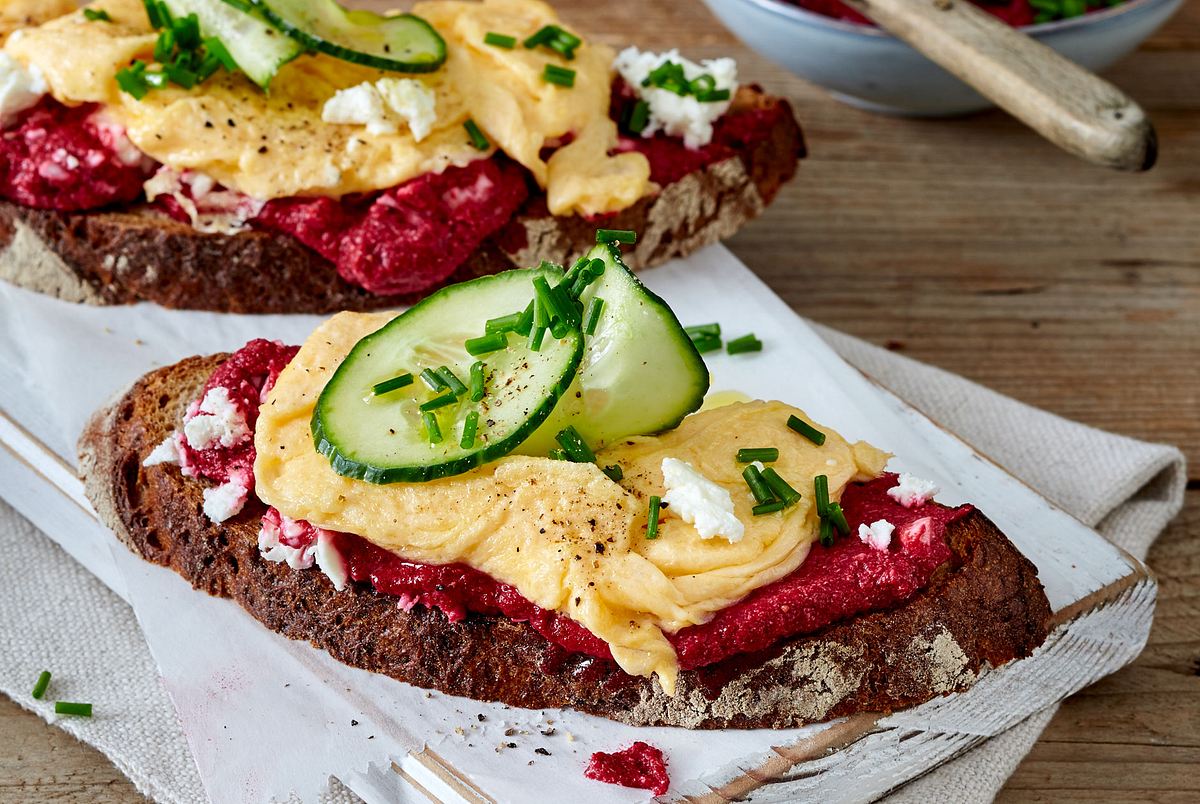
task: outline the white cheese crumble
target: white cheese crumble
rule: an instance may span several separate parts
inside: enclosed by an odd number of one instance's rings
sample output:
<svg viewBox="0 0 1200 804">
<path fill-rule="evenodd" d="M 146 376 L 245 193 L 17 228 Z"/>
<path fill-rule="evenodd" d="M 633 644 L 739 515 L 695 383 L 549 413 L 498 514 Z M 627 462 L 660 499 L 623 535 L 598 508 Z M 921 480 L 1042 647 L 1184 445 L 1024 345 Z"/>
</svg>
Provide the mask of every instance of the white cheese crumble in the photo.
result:
<svg viewBox="0 0 1200 804">
<path fill-rule="evenodd" d="M 233 474 L 227 482 L 218 486 L 204 489 L 203 494 L 203 511 L 212 522 L 219 524 L 236 515 L 242 510 L 249 493 L 250 479 L 246 472 L 238 472 Z"/>
<path fill-rule="evenodd" d="M 219 189 L 214 179 L 200 172 L 188 171 L 181 173 L 163 165 L 144 185 L 144 191 L 149 202 L 160 196 L 171 196 L 188 216 L 192 226 L 199 232 L 233 235 L 245 230 L 249 222 L 261 212 L 266 203 L 231 190 Z M 185 185 L 191 193 L 185 192 Z"/>
<path fill-rule="evenodd" d="M 869 524 L 859 524 L 858 535 L 861 541 L 876 550 L 883 551 L 887 550 L 891 542 L 894 526 L 886 520 L 881 519 Z"/>
<path fill-rule="evenodd" d="M 692 525 L 701 538 L 710 539 L 719 536 L 733 544 L 744 538 L 745 526 L 734 514 L 734 504 L 729 491 L 706 477 L 688 463 L 674 458 L 663 458 L 661 468 L 666 491 L 661 499 L 669 506 L 670 511 Z"/>
<path fill-rule="evenodd" d="M 373 83 L 367 82 L 336 92 L 322 107 L 322 121 L 338 124 L 363 125 L 371 135 L 392 134 L 399 130 L 399 120 L 406 123 L 415 141 L 420 142 L 428 135 L 436 121 L 436 95 L 421 82 L 413 79 L 384 78 Z"/>
<path fill-rule="evenodd" d="M 329 533 L 323 529 L 318 529 L 318 537 L 315 549 L 316 563 L 332 583 L 336 591 L 342 591 L 346 586 L 348 579 L 348 567 L 344 558 L 336 548 Z"/>
<path fill-rule="evenodd" d="M 649 137 L 660 131 L 668 135 L 682 137 L 687 148 L 695 149 L 711 143 L 714 123 L 728 110 L 731 101 L 702 102 L 692 95 L 680 95 L 668 89 L 642 86 L 642 82 L 657 68 L 668 61 L 681 65 L 686 78 L 690 81 L 705 73 L 713 77 L 716 90 L 728 89 L 732 98 L 737 89 L 737 65 L 735 60 L 728 58 L 705 60 L 698 64 L 681 56 L 676 49 L 659 54 L 630 47 L 619 53 L 614 62 L 614 67 L 630 87 L 649 107 L 648 123 L 641 133 L 642 137 Z"/>
<path fill-rule="evenodd" d="M 182 464 L 181 450 L 179 441 L 181 436 L 177 431 L 170 435 L 154 448 L 142 463 L 143 467 L 148 467 L 165 464 Z"/>
<path fill-rule="evenodd" d="M 36 65 L 27 68 L 7 53 L 0 52 L 0 126 L 6 127 L 12 123 L 18 114 L 35 105 L 48 90 L 48 86 L 42 73 Z"/>
<path fill-rule="evenodd" d="M 897 485 L 887 491 L 888 496 L 906 508 L 911 508 L 927 502 L 935 496 L 940 490 L 933 482 L 919 478 L 909 473 L 900 473 Z"/>
<path fill-rule="evenodd" d="M 258 545 L 261 554 L 265 559 L 277 563 L 285 563 L 293 569 L 306 569 L 312 567 L 315 561 L 316 544 L 310 544 L 297 548 L 281 541 L 281 535 L 286 535 L 289 539 L 296 540 L 302 535 L 303 529 L 300 523 L 281 515 L 281 524 L 277 526 L 274 522 L 264 519 L 258 537 Z"/>
<path fill-rule="evenodd" d="M 209 390 L 201 401 L 196 414 L 188 418 L 184 425 L 184 432 L 188 445 L 197 450 L 202 450 L 217 446 L 228 448 L 240 443 L 251 434 L 244 416 L 229 398 L 228 389 L 218 386 Z"/>
</svg>

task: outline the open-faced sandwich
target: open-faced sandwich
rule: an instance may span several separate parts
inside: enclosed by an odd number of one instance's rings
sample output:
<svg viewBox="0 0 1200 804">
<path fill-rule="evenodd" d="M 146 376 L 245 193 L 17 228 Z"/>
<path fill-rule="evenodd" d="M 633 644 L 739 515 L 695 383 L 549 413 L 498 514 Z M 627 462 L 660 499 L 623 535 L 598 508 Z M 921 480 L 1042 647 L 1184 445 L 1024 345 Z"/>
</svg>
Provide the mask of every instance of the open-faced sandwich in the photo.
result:
<svg viewBox="0 0 1200 804">
<path fill-rule="evenodd" d="M 431 689 L 524 707 L 570 707 L 631 724 L 713 728 L 791 727 L 857 712 L 895 710 L 970 686 L 983 670 L 1029 654 L 1046 636 L 1050 609 L 1033 567 L 979 510 L 935 503 L 933 483 L 885 470 L 890 456 L 863 442 L 853 443 L 781 401 L 704 405 L 710 378 L 695 344 L 715 337 L 706 327 L 687 332 L 670 309 L 626 269 L 614 242 L 603 242 L 566 271 L 550 262 L 445 287 L 402 314 L 342 313 L 323 323 L 300 348 L 258 339 L 234 353 L 192 358 L 150 373 L 90 421 L 81 442 L 81 466 L 90 500 L 122 541 L 139 556 L 174 569 L 202 591 L 233 598 L 271 630 L 310 642 L 349 664 Z"/>
<path fill-rule="evenodd" d="M 568 264 L 589 249 L 595 227 L 636 228 L 643 236 L 628 256 L 633 267 L 659 263 L 729 235 L 763 209 L 795 171 L 804 143 L 788 103 L 740 82 L 733 59 L 692 62 L 677 52 L 613 51 L 565 27 L 550 6 L 536 0 L 433 0 L 391 17 L 344 9 L 332 0 L 96 0 L 88 8 L 11 36 L 0 57 L 0 278 L 74 301 L 121 303 L 148 300 L 172 307 L 249 312 L 325 312 L 397 306 L 447 283 L 551 259 Z"/>
</svg>

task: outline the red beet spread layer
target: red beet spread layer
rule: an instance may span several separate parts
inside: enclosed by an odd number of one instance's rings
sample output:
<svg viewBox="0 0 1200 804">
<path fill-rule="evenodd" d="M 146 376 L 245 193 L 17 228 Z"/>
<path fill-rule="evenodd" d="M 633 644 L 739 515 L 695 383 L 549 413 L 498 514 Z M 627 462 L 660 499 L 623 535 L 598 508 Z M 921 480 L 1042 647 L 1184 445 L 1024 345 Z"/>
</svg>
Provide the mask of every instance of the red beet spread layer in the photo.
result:
<svg viewBox="0 0 1200 804">
<path fill-rule="evenodd" d="M 381 192 L 351 195 L 338 199 L 326 197 L 293 197 L 269 201 L 249 222 L 252 227 L 290 235 L 335 265 L 339 275 L 349 282 L 379 295 L 416 293 L 441 283 L 490 237 L 500 231 L 527 201 L 534 182 L 524 168 L 499 153 L 440 173 L 428 173 Z M 143 184 L 159 167 L 149 158 L 141 158 L 119 129 L 98 123 L 96 105 L 68 107 L 46 96 L 0 136 L 0 197 L 29 207 L 66 211 L 87 211 L 130 204 L 143 198 Z M 652 180 L 660 184 L 672 183 L 688 173 L 737 154 L 737 149 L 769 137 L 778 116 L 791 113 L 784 103 L 769 111 L 751 110 L 726 115 L 717 124 L 712 144 L 690 151 L 680 139 L 658 135 L 647 139 L 624 133 L 616 150 L 639 150 L 650 160 Z M 189 218 L 172 196 L 160 196 L 155 205 L 162 211 L 186 223 Z M 614 119 L 621 120 L 632 96 L 619 82 L 614 87 Z"/>
<path fill-rule="evenodd" d="M 707 666 L 736 655 L 767 649 L 786 637 L 812 632 L 839 620 L 902 603 L 927 585 L 934 571 L 952 556 L 945 539 L 946 526 L 971 511 L 969 506 L 953 509 L 931 502 L 908 509 L 886 494 L 896 483 L 896 475 L 886 474 L 872 481 L 848 486 L 840 499 L 852 532 L 827 548 L 815 544 L 805 562 L 793 573 L 756 591 L 717 613 L 710 621 L 683 629 L 669 637 L 677 651 L 680 667 L 685 670 Z M 510 585 L 463 564 L 432 565 L 408 561 L 357 536 L 327 531 L 354 581 L 368 583 L 379 592 L 396 596 L 406 610 L 418 605 L 440 608 L 453 623 L 474 613 L 528 622 L 537 632 L 566 651 L 611 660 L 608 644 L 567 616 L 538 607 Z M 203 392 L 223 385 L 253 431 L 259 404 L 297 348 L 258 339 L 235 353 L 214 372 Z M 202 476 L 224 483 L 236 471 L 252 472 L 255 453 L 252 437 L 235 446 L 192 450 L 184 441 L 184 466 Z M 858 525 L 885 518 L 896 527 L 890 547 L 880 552 L 856 538 Z M 302 535 L 288 545 L 300 549 L 316 542 L 317 529 L 301 521 Z M 267 514 L 278 524 L 281 515 L 272 508 Z"/>
<path fill-rule="evenodd" d="M 598 781 L 651 791 L 654 796 L 664 795 L 670 786 L 666 760 L 661 750 L 643 741 L 637 741 L 628 748 L 614 753 L 594 752 L 584 772 L 585 777 Z"/>
</svg>

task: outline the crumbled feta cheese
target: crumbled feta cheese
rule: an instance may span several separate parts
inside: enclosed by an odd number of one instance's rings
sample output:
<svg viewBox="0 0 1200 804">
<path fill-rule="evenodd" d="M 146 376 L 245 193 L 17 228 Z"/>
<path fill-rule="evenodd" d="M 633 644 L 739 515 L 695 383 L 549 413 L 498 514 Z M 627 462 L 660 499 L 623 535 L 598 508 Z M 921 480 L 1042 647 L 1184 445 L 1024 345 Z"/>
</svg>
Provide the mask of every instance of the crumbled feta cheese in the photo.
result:
<svg viewBox="0 0 1200 804">
<path fill-rule="evenodd" d="M 199 232 L 233 235 L 245 230 L 251 220 L 261 212 L 265 202 L 231 190 L 218 189 L 215 180 L 205 174 L 194 171 L 180 172 L 166 166 L 161 166 L 154 175 L 143 184 L 147 200 L 151 201 L 160 196 L 171 196 L 188 216 L 192 226 Z M 191 191 L 185 193 L 185 185 Z"/>
<path fill-rule="evenodd" d="M 246 472 L 238 472 L 232 474 L 227 482 L 218 486 L 204 489 L 203 494 L 203 511 L 212 522 L 219 524 L 236 515 L 242 510 L 249 493 L 250 479 Z"/>
<path fill-rule="evenodd" d="M 261 554 L 265 559 L 277 563 L 287 563 L 292 569 L 306 569 L 313 566 L 315 559 L 316 545 L 312 543 L 305 544 L 301 547 L 294 547 L 282 541 L 280 536 L 291 534 L 289 538 L 294 542 L 302 530 L 302 526 L 294 520 L 281 516 L 281 524 L 277 525 L 269 519 L 264 519 L 258 537 L 258 545 Z"/>
<path fill-rule="evenodd" d="M 891 542 L 894 526 L 886 520 L 881 519 L 869 524 L 859 524 L 858 535 L 861 541 L 876 550 L 883 551 L 887 550 Z"/>
<path fill-rule="evenodd" d="M 737 90 L 737 66 L 735 60 L 728 58 L 705 60 L 699 64 L 682 57 L 676 49 L 660 54 L 629 47 L 622 51 L 615 59 L 614 66 L 628 85 L 649 107 L 648 123 L 641 133 L 642 137 L 651 137 L 660 130 L 668 135 L 682 137 L 687 148 L 695 149 L 711 143 L 713 133 L 713 123 L 727 111 L 731 101 L 702 102 L 692 95 L 683 96 L 664 88 L 643 86 L 642 82 L 657 68 L 668 61 L 681 65 L 686 78 L 690 81 L 705 73 L 713 77 L 716 90 L 728 89 L 731 97 Z"/>
<path fill-rule="evenodd" d="M 181 437 L 181 433 L 175 432 L 170 435 L 154 448 L 143 462 L 142 466 L 147 467 L 165 464 L 181 464 L 182 460 L 179 441 Z"/>
<path fill-rule="evenodd" d="M 888 496 L 906 508 L 910 508 L 927 502 L 937 494 L 940 490 L 933 482 L 919 478 L 909 473 L 900 473 L 897 485 L 887 491 Z"/>
<path fill-rule="evenodd" d="M 322 118 L 326 123 L 363 125 L 371 135 L 392 134 L 399 130 L 399 119 L 406 123 L 415 140 L 419 142 L 428 135 L 436 119 L 436 99 L 434 93 L 421 82 L 413 79 L 384 78 L 374 83 L 366 82 L 337 92 L 323 105 Z"/>
<path fill-rule="evenodd" d="M 318 535 L 315 551 L 316 563 L 329 579 L 337 591 L 342 591 L 346 586 L 348 579 L 348 567 L 344 558 L 334 545 L 331 536 L 328 531 L 317 529 Z"/>
<path fill-rule="evenodd" d="M 708 539 L 720 536 L 735 544 L 743 538 L 745 529 L 743 523 L 734 515 L 734 504 L 729 491 L 707 478 L 687 462 L 668 457 L 663 459 L 661 467 L 666 491 L 662 498 L 673 514 L 692 524 L 701 538 Z"/>
<path fill-rule="evenodd" d="M 211 389 L 206 393 L 195 413 L 185 421 L 184 432 L 188 445 L 197 450 L 203 450 L 217 446 L 228 448 L 240 443 L 250 435 L 250 430 L 243 414 L 229 398 L 228 389 L 219 386 Z"/>
<path fill-rule="evenodd" d="M 35 105 L 48 90 L 48 86 L 40 69 L 35 65 L 28 68 L 7 53 L 0 52 L 0 126 L 6 127 L 14 121 L 17 115 Z"/>
</svg>

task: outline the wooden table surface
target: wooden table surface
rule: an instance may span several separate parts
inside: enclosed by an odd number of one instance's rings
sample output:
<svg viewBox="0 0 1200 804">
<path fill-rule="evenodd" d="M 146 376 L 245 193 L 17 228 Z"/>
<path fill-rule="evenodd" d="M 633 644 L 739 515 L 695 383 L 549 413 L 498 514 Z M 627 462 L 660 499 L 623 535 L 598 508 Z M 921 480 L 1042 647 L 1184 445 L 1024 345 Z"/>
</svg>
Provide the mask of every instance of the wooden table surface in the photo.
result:
<svg viewBox="0 0 1200 804">
<path fill-rule="evenodd" d="M 998 111 L 951 121 L 891 119 L 854 111 L 749 53 L 694 0 L 560 0 L 565 19 L 617 46 L 627 41 L 659 49 L 678 46 L 692 56 L 736 55 L 744 75 L 793 100 L 812 150 L 797 179 L 766 214 L 731 241 L 731 248 L 801 314 L 978 381 L 1026 402 L 1097 427 L 1182 447 L 1192 467 L 1186 510 L 1151 550 L 1148 561 L 1161 582 L 1159 607 L 1148 647 L 1135 664 L 1070 698 L 999 797 L 1003 801 L 1195 801 L 1200 799 L 1200 324 L 1200 6 L 1188 5 L 1138 52 L 1107 73 L 1142 103 L 1156 123 L 1162 145 L 1159 165 L 1149 174 L 1128 176 L 1090 167 L 1059 152 Z M 66 799 L 100 802 L 137 800 L 136 791 L 103 756 L 0 698 L 0 801 L 41 802 Z"/>
</svg>

